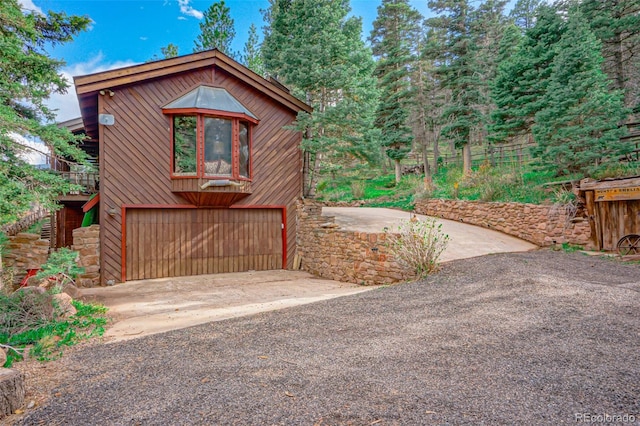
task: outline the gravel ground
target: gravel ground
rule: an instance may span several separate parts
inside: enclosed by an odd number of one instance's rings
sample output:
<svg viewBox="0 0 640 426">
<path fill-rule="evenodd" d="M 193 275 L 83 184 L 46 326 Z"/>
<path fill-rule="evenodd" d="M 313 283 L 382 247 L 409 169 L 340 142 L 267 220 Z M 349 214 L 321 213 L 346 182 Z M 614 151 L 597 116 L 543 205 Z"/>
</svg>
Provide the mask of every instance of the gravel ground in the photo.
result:
<svg viewBox="0 0 640 426">
<path fill-rule="evenodd" d="M 63 383 L 53 391 L 48 405 L 36 408 L 19 422 L 25 425 L 218 425 L 281 425 L 574 424 L 578 415 L 634 416 L 640 422 L 640 265 L 623 265 L 616 261 L 559 252 L 541 251 L 515 254 L 502 254 L 451 262 L 425 281 L 388 287 L 323 302 L 204 325 L 119 343 L 90 345 L 70 353 L 66 364 L 74 366 Z"/>
</svg>

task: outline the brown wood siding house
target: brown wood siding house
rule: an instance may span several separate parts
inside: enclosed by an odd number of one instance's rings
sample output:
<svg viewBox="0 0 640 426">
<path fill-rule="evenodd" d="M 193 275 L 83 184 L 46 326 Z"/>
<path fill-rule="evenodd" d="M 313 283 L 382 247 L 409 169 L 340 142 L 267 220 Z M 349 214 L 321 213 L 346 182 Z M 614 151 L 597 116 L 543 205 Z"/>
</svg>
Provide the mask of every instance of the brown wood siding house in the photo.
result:
<svg viewBox="0 0 640 426">
<path fill-rule="evenodd" d="M 299 111 L 311 112 L 311 107 L 294 97 L 281 86 L 268 81 L 215 50 L 74 78 L 86 134 L 99 143 L 101 280 L 103 284 L 129 280 L 292 267 L 296 241 L 296 204 L 302 193 L 301 133 L 284 128 L 293 122 Z"/>
</svg>

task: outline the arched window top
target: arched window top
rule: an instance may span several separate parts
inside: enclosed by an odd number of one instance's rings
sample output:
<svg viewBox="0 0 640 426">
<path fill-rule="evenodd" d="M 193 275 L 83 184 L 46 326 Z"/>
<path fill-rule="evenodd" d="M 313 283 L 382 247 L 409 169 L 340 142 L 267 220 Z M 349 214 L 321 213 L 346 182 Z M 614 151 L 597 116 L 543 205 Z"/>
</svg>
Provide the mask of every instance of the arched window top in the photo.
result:
<svg viewBox="0 0 640 426">
<path fill-rule="evenodd" d="M 162 107 L 164 113 L 170 114 L 175 111 L 198 110 L 203 112 L 206 110 L 220 113 L 231 116 L 243 116 L 256 124 L 259 119 L 255 115 L 224 89 L 205 85 L 201 85 L 177 99 Z"/>
</svg>

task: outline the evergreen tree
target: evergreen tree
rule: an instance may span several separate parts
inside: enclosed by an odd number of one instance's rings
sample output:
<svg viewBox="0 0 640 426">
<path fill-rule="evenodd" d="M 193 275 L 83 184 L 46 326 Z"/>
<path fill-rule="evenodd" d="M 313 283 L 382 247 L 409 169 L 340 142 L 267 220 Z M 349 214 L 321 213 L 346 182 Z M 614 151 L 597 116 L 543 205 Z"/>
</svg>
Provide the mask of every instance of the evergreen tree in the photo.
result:
<svg viewBox="0 0 640 426">
<path fill-rule="evenodd" d="M 387 156 L 394 161 L 396 182 L 400 182 L 401 176 L 401 161 L 411 149 L 413 137 L 408 121 L 411 90 L 409 74 L 417 59 L 417 53 L 414 49 L 414 41 L 420 38 L 420 24 L 423 18 L 419 13 L 409 5 L 408 0 L 383 0 L 373 25 L 370 39 L 374 56 L 377 60 L 376 69 L 376 74 L 380 91 L 380 99 L 376 119 L 376 127 L 380 130 L 381 142 Z M 416 81 L 421 82 L 421 78 Z"/>
<path fill-rule="evenodd" d="M 580 4 L 580 10 L 588 21 L 592 30 L 602 44 L 602 54 L 605 60 L 604 69 L 611 81 L 613 88 L 624 91 L 625 106 L 640 109 L 640 0 L 583 0 Z"/>
<path fill-rule="evenodd" d="M 428 25 L 434 29 L 444 32 L 445 42 L 440 53 L 440 63 L 437 71 L 441 76 L 444 87 L 450 91 L 451 97 L 449 104 L 445 106 L 443 113 L 443 119 L 449 122 L 443 130 L 443 134 L 454 142 L 457 148 L 462 149 L 463 155 L 463 168 L 465 173 L 471 173 L 471 153 L 472 133 L 481 122 L 483 113 L 479 107 L 482 103 L 480 72 L 477 62 L 477 46 L 473 36 L 472 27 L 473 8 L 468 0 L 431 0 L 428 6 L 440 16 L 428 19 Z"/>
<path fill-rule="evenodd" d="M 538 12 L 538 9 L 542 3 L 542 0 L 517 0 L 509 15 L 517 27 L 519 27 L 523 32 L 534 27 L 536 23 L 536 16 Z"/>
<path fill-rule="evenodd" d="M 252 23 L 249 29 L 248 38 L 244 46 L 244 51 L 242 57 L 243 64 L 256 73 L 261 75 L 265 74 L 264 62 L 262 56 L 256 26 Z"/>
<path fill-rule="evenodd" d="M 57 45 L 71 41 L 75 35 L 87 28 L 91 19 L 86 17 L 72 16 L 50 11 L 45 16 L 34 12 L 23 12 L 16 0 L 5 0 L 0 3 L 0 102 L 0 189 L 0 225 L 10 222 L 29 209 L 34 202 L 48 208 L 55 208 L 55 200 L 62 193 L 70 191 L 70 184 L 50 171 L 38 169 L 26 162 L 20 154 L 30 151 L 24 146 L 23 137 L 38 139 L 50 146 L 52 155 L 64 157 L 71 161 L 83 162 L 86 156 L 77 146 L 78 140 L 68 130 L 59 128 L 53 123 L 54 114 L 44 103 L 51 93 L 65 93 L 69 84 L 59 72 L 60 67 L 64 65 L 62 61 L 51 58 L 44 50 L 45 45 Z"/>
<path fill-rule="evenodd" d="M 552 68 L 551 65 L 557 52 L 554 46 L 558 43 L 566 28 L 566 23 L 553 7 L 541 6 L 538 11 L 535 26 L 527 31 L 519 46 L 513 50 L 513 46 L 509 46 L 517 37 L 512 28 L 503 45 L 504 59 L 499 65 L 497 74 L 492 87 L 492 96 L 497 108 L 492 114 L 493 123 L 489 128 L 490 133 L 489 138 L 494 142 L 505 142 L 508 138 L 518 135 L 530 135 L 536 113 L 544 107 L 547 100 L 544 95 L 547 91 Z"/>
<path fill-rule="evenodd" d="M 487 126 L 490 121 L 490 116 L 496 107 L 490 96 L 491 86 L 496 76 L 501 53 L 502 39 L 509 22 L 503 13 L 507 2 L 503 0 L 485 0 L 474 13 L 471 25 L 475 42 L 477 47 L 476 66 L 478 70 L 479 90 L 480 94 L 477 108 L 481 115 L 482 125 L 477 127 L 477 138 L 480 143 L 489 143 L 487 136 Z"/>
<path fill-rule="evenodd" d="M 267 23 L 262 49 L 267 72 L 292 88 L 293 93 L 314 107 L 313 115 L 302 113 L 298 116 L 297 129 L 304 131 L 305 136 L 302 147 L 305 152 L 306 174 L 305 195 L 313 197 L 319 175 L 326 170 L 336 170 L 355 161 L 377 161 L 376 133 L 371 131 L 377 99 L 373 74 L 374 65 L 370 50 L 366 48 L 361 38 L 362 26 L 360 18 L 348 18 L 349 9 L 345 0 L 327 0 L 319 3 L 315 0 L 271 0 L 271 5 L 264 15 Z"/>
<path fill-rule="evenodd" d="M 194 52 L 198 52 L 216 48 L 227 55 L 235 58 L 236 55 L 231 51 L 231 45 L 235 36 L 234 20 L 230 17 L 230 9 L 225 4 L 224 0 L 218 2 L 214 2 L 203 14 L 203 22 L 199 24 L 201 33 L 197 37 L 195 43 Z"/>
<path fill-rule="evenodd" d="M 543 167 L 560 175 L 579 173 L 585 175 L 599 166 L 608 162 L 618 162 L 619 156 L 623 155 L 624 145 L 619 144 L 619 139 L 623 134 L 625 128 L 619 126 L 626 116 L 620 91 L 609 92 L 607 78 L 601 68 L 603 61 L 600 44 L 579 11 L 571 10 L 569 16 L 567 30 L 559 42 L 554 48 L 557 52 L 552 64 L 548 88 L 544 97 L 544 106 L 536 115 L 536 123 L 532 129 L 538 145 L 533 154 L 540 159 Z"/>
</svg>

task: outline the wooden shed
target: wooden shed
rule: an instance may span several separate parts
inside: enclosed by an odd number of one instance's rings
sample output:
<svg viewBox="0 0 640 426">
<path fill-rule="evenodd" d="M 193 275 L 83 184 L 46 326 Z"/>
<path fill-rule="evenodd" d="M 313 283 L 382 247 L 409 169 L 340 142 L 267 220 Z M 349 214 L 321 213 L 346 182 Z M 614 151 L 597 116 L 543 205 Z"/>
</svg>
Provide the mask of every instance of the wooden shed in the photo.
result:
<svg viewBox="0 0 640 426">
<path fill-rule="evenodd" d="M 311 112 L 311 107 L 293 96 L 283 86 L 267 80 L 216 50 L 193 54 L 74 78 L 86 134 L 99 145 L 100 197 L 100 238 L 102 283 L 142 279 L 214 273 L 287 268 L 292 266 L 296 243 L 296 204 L 302 193 L 301 133 L 285 128 L 293 123 L 299 111 Z"/>
<path fill-rule="evenodd" d="M 623 254 L 640 254 L 640 177 L 597 181 L 586 179 L 580 182 L 580 190 L 584 195 L 591 226 L 591 235 L 594 245 L 598 250 L 613 251 L 619 251 Z"/>
</svg>

